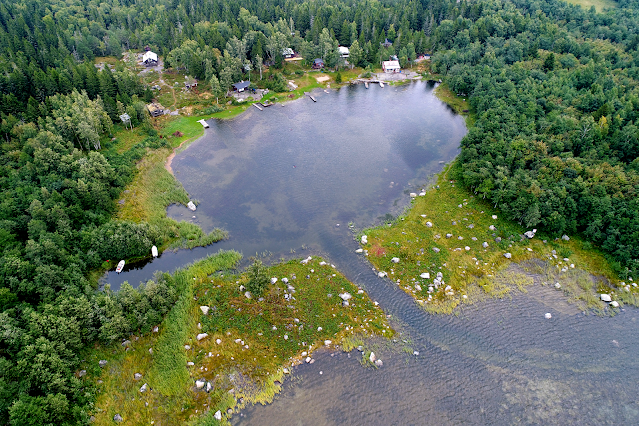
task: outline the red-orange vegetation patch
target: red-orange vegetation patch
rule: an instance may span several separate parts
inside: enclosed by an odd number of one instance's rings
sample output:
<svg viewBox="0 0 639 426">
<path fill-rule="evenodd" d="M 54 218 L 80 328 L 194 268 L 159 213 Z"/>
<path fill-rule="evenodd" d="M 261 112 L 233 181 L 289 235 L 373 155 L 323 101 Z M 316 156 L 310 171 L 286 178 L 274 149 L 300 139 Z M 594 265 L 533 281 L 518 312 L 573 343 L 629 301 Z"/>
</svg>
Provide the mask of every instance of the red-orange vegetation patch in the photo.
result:
<svg viewBox="0 0 639 426">
<path fill-rule="evenodd" d="M 369 253 L 377 257 L 381 257 L 385 255 L 386 253 L 386 249 L 376 242 L 373 245 L 369 251 Z"/>
</svg>

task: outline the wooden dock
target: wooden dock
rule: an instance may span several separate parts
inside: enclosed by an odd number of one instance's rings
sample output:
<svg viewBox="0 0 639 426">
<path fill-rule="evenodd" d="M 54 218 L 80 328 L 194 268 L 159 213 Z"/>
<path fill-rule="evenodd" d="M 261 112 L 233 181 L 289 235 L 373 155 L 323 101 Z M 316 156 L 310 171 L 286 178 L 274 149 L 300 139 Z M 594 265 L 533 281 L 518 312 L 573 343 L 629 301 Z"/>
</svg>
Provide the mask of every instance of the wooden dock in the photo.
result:
<svg viewBox="0 0 639 426">
<path fill-rule="evenodd" d="M 202 120 L 198 120 L 198 124 L 199 122 L 204 128 L 208 128 L 210 127 L 207 122 L 203 119 Z"/>
<path fill-rule="evenodd" d="M 259 110 L 261 111 L 264 109 L 261 106 L 256 103 L 251 104 Z"/>
<path fill-rule="evenodd" d="M 308 95 L 310 99 L 314 102 L 317 102 L 315 98 L 311 95 L 310 94 Z"/>
</svg>

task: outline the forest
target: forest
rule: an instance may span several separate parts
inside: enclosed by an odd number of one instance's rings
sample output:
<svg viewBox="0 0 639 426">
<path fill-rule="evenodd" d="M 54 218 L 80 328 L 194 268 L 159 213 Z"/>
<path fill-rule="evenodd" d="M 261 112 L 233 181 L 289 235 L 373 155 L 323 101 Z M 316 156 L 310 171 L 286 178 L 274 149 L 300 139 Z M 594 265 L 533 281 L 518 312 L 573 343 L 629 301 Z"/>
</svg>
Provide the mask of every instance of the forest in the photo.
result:
<svg viewBox="0 0 639 426">
<path fill-rule="evenodd" d="M 119 292 L 97 291 L 89 273 L 105 267 L 105 262 L 147 255 L 149 245 L 162 245 L 172 236 L 164 230 L 144 222 L 114 220 L 117 199 L 135 174 L 135 165 L 148 151 L 167 145 L 150 121 L 144 105 L 154 97 L 149 87 L 123 63 L 99 70 L 93 63 L 99 57 L 123 58 L 125 52 L 157 51 L 166 65 L 205 82 L 222 97 L 231 83 L 266 65 L 275 70 L 262 84 L 281 81 L 282 49 L 290 46 L 308 60 L 321 56 L 329 67 L 337 65 L 337 46 L 350 46 L 353 65 L 370 68 L 396 54 L 403 66 L 425 52 L 432 55 L 431 69 L 457 94 L 470 100 L 472 123 L 461 147 L 464 186 L 497 206 L 504 215 L 528 227 L 539 227 L 554 235 L 579 234 L 607 254 L 622 279 L 637 275 L 639 266 L 639 2 L 621 0 L 614 9 L 599 13 L 557 0 L 318 0 L 153 0 L 0 0 L 0 331 L 0 423 L 14 425 L 89 424 L 95 391 L 78 377 L 83 353 L 92 344 L 116 342 L 134 332 L 148 332 L 171 308 L 178 296 L 169 276 L 160 275 L 137 289 L 125 285 Z M 113 149 L 110 137 L 123 112 L 148 134 L 145 140 L 124 153 Z"/>
</svg>

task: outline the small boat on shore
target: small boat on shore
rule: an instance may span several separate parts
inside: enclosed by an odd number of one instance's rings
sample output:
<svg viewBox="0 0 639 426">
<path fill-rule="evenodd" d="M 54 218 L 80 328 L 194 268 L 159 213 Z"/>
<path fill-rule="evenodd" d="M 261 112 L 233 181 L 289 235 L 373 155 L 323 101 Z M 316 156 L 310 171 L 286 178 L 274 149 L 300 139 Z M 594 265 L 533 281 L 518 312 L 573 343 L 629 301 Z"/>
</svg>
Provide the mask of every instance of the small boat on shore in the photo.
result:
<svg viewBox="0 0 639 426">
<path fill-rule="evenodd" d="M 124 268 L 125 262 L 126 261 L 122 260 L 118 263 L 116 270 L 116 273 L 118 273 L 122 272 L 123 268 Z"/>
<path fill-rule="evenodd" d="M 154 258 L 158 257 L 158 250 L 156 246 L 154 245 L 151 250 L 152 254 L 152 255 Z"/>
<path fill-rule="evenodd" d="M 384 88 L 384 84 L 381 80 L 379 83 L 379 84 L 381 88 Z"/>
<path fill-rule="evenodd" d="M 369 83 L 367 82 L 365 82 L 365 88 L 368 89 L 369 87 Z"/>
</svg>

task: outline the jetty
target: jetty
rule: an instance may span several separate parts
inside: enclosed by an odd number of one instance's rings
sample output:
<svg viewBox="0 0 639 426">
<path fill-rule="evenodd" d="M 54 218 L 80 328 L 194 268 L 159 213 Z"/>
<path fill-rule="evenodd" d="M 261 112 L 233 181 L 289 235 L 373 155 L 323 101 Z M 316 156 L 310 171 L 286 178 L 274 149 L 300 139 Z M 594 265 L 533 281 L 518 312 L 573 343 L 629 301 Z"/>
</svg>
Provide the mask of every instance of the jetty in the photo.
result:
<svg viewBox="0 0 639 426">
<path fill-rule="evenodd" d="M 203 119 L 199 120 L 198 119 L 198 123 L 200 123 L 205 129 L 210 127 L 208 123 Z"/>
<path fill-rule="evenodd" d="M 381 88 L 384 88 L 384 83 L 381 81 L 379 81 L 379 84 Z"/>
<path fill-rule="evenodd" d="M 318 102 L 316 100 L 312 95 L 308 94 L 309 98 L 314 102 Z"/>
<path fill-rule="evenodd" d="M 369 87 L 369 83 L 366 81 L 365 83 L 364 81 L 365 87 L 367 90 Z"/>
<path fill-rule="evenodd" d="M 259 110 L 261 111 L 264 109 L 261 106 L 256 103 L 251 104 Z"/>
</svg>

